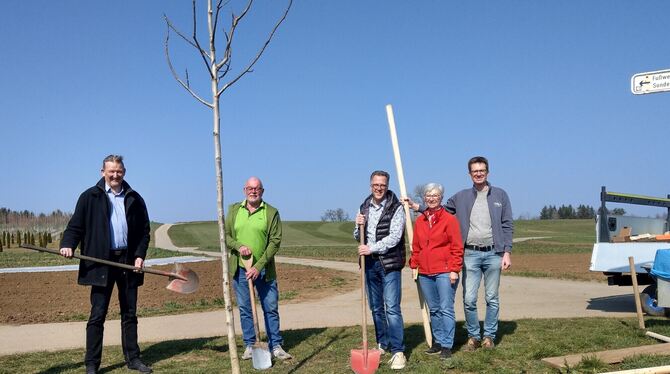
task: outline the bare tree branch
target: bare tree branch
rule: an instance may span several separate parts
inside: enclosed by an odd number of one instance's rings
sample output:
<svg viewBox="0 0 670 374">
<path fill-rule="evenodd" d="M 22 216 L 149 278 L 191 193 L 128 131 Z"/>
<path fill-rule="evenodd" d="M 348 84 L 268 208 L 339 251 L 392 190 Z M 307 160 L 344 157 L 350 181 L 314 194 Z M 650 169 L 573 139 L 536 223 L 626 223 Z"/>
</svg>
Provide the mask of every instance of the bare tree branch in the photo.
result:
<svg viewBox="0 0 670 374">
<path fill-rule="evenodd" d="M 222 88 L 218 91 L 218 95 L 220 95 L 229 87 L 235 83 L 243 76 L 247 73 L 250 72 L 255 64 L 260 58 L 271 41 L 276 31 L 286 18 L 290 9 L 292 5 L 293 0 L 289 0 L 288 6 L 286 8 L 281 18 L 277 22 L 263 45 L 256 56 L 244 70 L 236 77 L 232 80 L 222 86 Z M 254 0 L 249 0 L 249 7 Z M 243 15 L 243 14 L 237 19 L 239 20 Z M 247 8 L 245 12 L 249 9 Z M 231 37 L 232 40 L 232 34 Z"/>
<path fill-rule="evenodd" d="M 188 38 L 184 35 L 176 28 L 165 14 L 164 13 L 164 18 L 169 28 L 170 29 L 171 29 L 178 35 L 186 42 L 193 47 L 197 49 L 198 49 L 197 45 L 196 45 Z M 201 54 L 206 52 L 199 50 Z"/>
<path fill-rule="evenodd" d="M 192 3 L 193 26 L 193 35 L 192 37 L 197 49 L 202 52 L 200 54 L 202 58 L 207 70 L 210 71 L 210 63 L 208 60 L 209 56 L 202 48 L 198 40 L 197 35 L 197 29 L 196 4 L 196 0 L 193 0 Z M 210 73 L 210 77 L 213 78 L 211 71 Z"/>
<path fill-rule="evenodd" d="M 171 62 L 169 51 L 170 26 L 168 21 L 168 27 L 166 35 L 165 44 L 165 53 L 168 65 L 171 72 L 175 80 L 196 99 L 204 105 L 212 109 L 214 105 L 204 100 L 191 89 L 188 80 L 186 83 L 179 77 L 174 68 Z M 188 72 L 187 74 L 187 80 L 188 78 Z M 167 23 L 167 17 L 166 20 Z"/>
<path fill-rule="evenodd" d="M 249 0 L 246 6 L 243 10 L 240 15 L 236 17 L 231 11 L 231 21 L 230 36 L 225 38 L 227 39 L 224 55 L 224 57 L 216 66 L 216 71 L 220 70 L 222 66 L 227 64 L 228 66 L 226 70 L 223 74 L 219 75 L 220 78 L 224 77 L 230 69 L 230 60 L 232 56 L 232 44 L 235 31 L 241 19 L 245 17 L 252 5 L 254 0 Z"/>
<path fill-rule="evenodd" d="M 219 0 L 216 6 L 216 10 L 214 18 L 214 23 L 212 37 L 215 41 L 216 37 L 216 32 L 219 18 L 220 10 L 228 4 L 230 0 L 228 0 L 224 3 L 223 4 L 223 0 Z"/>
</svg>

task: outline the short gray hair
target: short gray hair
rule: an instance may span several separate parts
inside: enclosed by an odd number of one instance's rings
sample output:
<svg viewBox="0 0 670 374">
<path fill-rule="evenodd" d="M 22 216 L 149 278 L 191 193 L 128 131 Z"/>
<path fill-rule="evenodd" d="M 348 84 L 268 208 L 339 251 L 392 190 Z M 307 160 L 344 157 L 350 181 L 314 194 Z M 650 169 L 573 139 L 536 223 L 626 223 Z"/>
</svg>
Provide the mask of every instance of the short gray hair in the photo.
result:
<svg viewBox="0 0 670 374">
<path fill-rule="evenodd" d="M 423 194 L 424 196 L 430 192 L 437 190 L 439 193 L 442 197 L 444 193 L 444 189 L 442 185 L 438 183 L 431 182 L 424 185 L 423 190 Z"/>
<path fill-rule="evenodd" d="M 102 168 L 103 171 L 105 168 L 105 163 L 108 162 L 116 163 L 120 164 L 123 170 L 125 171 L 125 166 L 123 160 L 123 156 L 119 155 L 110 154 L 103 159 Z"/>
</svg>

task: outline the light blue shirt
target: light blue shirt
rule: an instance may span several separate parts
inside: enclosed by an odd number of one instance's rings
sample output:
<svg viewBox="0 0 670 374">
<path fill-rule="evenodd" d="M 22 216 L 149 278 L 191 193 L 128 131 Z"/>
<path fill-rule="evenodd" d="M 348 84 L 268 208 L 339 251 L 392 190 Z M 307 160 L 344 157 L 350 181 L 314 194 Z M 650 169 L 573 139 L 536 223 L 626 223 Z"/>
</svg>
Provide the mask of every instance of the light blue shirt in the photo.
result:
<svg viewBox="0 0 670 374">
<path fill-rule="evenodd" d="M 390 223 L 389 235 L 376 242 L 376 230 L 383 211 L 388 202 L 386 198 L 378 205 L 371 199 L 367 220 L 367 243 L 371 253 L 385 255 L 389 248 L 395 247 L 400 241 L 404 230 L 405 220 L 405 212 L 402 205 L 399 206 L 394 214 Z M 354 238 L 359 241 L 359 230 L 357 225 L 354 229 Z"/>
<path fill-rule="evenodd" d="M 127 249 L 127 240 L 128 228 L 126 218 L 124 201 L 125 199 L 125 192 L 123 189 L 117 194 L 107 185 L 105 186 L 107 195 L 110 201 L 111 213 L 110 221 L 111 243 L 111 250 L 122 249 Z"/>
</svg>

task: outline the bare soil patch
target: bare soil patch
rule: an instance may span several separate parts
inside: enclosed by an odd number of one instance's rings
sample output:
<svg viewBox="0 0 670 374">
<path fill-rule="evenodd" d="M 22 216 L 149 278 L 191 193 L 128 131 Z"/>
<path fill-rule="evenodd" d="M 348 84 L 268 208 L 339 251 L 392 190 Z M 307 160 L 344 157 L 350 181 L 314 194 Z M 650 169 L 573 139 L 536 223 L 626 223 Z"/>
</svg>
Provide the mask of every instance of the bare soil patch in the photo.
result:
<svg viewBox="0 0 670 374">
<path fill-rule="evenodd" d="M 89 287 L 77 285 L 77 271 L 63 272 L 0 274 L 0 324 L 31 324 L 86 319 L 90 310 Z M 145 275 L 145 283 L 140 289 L 138 300 L 138 312 L 140 316 L 156 310 L 182 305 L 188 306 L 199 305 L 222 305 L 222 278 L 220 260 L 185 264 L 197 273 L 200 279 L 200 286 L 197 292 L 189 295 L 178 294 L 165 289 L 169 278 L 149 274 Z M 280 303 L 295 303 L 322 298 L 337 293 L 348 292 L 358 287 L 357 274 L 307 266 L 283 264 L 277 264 Z M 115 289 L 107 318 L 118 318 L 118 303 Z M 173 266 L 158 266 L 157 269 L 172 271 Z"/>
<path fill-rule="evenodd" d="M 552 278 L 591 281 L 606 281 L 606 277 L 600 272 L 591 272 L 589 269 L 591 258 L 591 253 L 571 253 L 567 254 L 512 254 L 512 267 L 507 274 L 512 275 L 519 275 L 544 276 Z"/>
</svg>

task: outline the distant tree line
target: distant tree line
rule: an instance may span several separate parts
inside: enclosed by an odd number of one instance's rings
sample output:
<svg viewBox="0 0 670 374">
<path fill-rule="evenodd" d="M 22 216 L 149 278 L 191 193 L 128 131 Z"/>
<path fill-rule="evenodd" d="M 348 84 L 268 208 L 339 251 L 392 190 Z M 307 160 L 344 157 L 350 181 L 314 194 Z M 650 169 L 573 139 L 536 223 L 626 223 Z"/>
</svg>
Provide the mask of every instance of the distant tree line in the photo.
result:
<svg viewBox="0 0 670 374">
<path fill-rule="evenodd" d="M 16 211 L 2 207 L 0 209 L 0 230 L 13 231 L 17 230 L 28 231 L 39 231 L 58 232 L 63 230 L 71 217 L 71 213 L 65 213 L 60 210 L 56 210 L 48 214 L 42 213 L 37 214 L 28 210 Z"/>
<path fill-rule="evenodd" d="M 540 220 L 553 219 L 594 219 L 596 215 L 596 211 L 592 206 L 580 204 L 576 209 L 571 205 L 562 205 L 558 208 L 554 205 L 547 205 L 543 207 L 540 213 Z M 607 210 L 607 215 L 625 215 L 625 210 L 622 208 L 616 208 L 611 210 Z"/>
<path fill-rule="evenodd" d="M 595 209 L 591 206 L 580 204 L 576 209 L 571 205 L 562 205 L 558 208 L 554 205 L 544 206 L 540 213 L 540 220 L 553 219 L 593 219 L 595 216 Z"/>
<path fill-rule="evenodd" d="M 51 232 L 43 231 L 20 231 L 13 231 L 15 232 L 5 231 L 0 232 L 0 252 L 2 252 L 4 248 L 18 247 L 22 244 L 28 244 L 37 245 L 43 247 L 47 247 L 48 244 L 53 243 L 53 237 Z"/>
<path fill-rule="evenodd" d="M 321 221 L 328 222 L 326 221 L 335 222 L 340 222 L 349 221 L 350 219 L 349 215 L 341 207 L 336 209 L 327 209 L 321 217 Z"/>
</svg>

